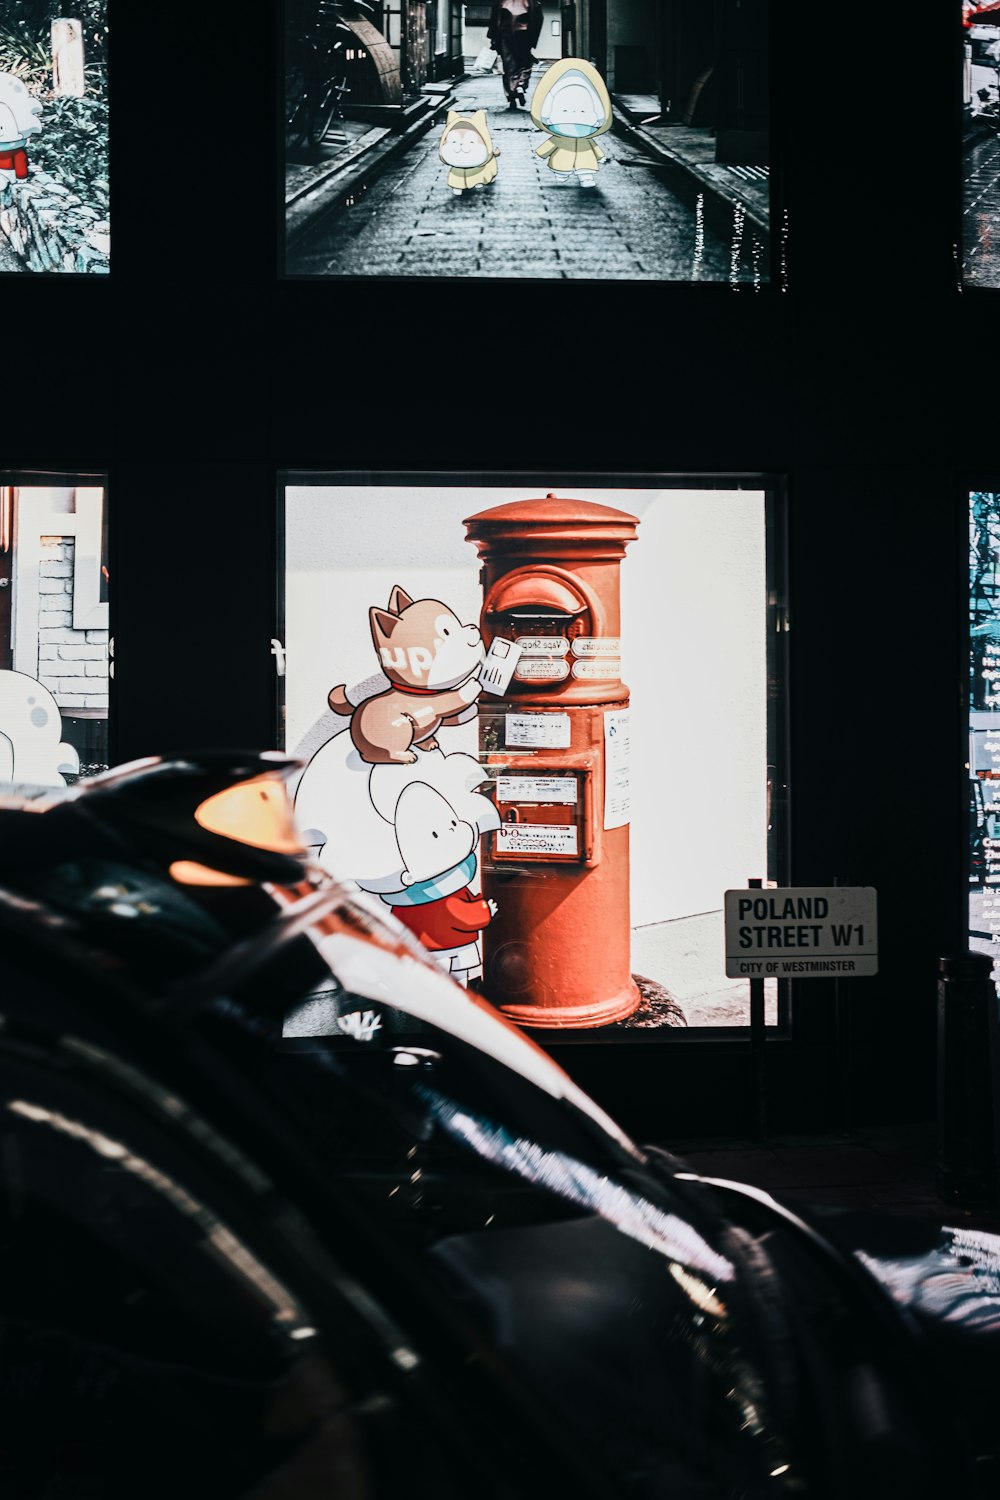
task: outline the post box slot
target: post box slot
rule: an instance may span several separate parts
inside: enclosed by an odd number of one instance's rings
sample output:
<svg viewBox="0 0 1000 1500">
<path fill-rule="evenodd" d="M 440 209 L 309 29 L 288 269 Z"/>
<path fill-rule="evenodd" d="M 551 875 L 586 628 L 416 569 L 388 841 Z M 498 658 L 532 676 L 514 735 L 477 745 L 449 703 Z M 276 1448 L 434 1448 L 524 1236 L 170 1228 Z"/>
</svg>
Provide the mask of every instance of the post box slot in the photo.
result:
<svg viewBox="0 0 1000 1500">
<path fill-rule="evenodd" d="M 492 621 L 492 635 L 518 642 L 522 654 L 514 673 L 514 680 L 521 684 L 542 684 L 565 680 L 571 674 L 570 653 L 573 640 L 587 632 L 586 611 L 582 609 L 573 612 L 554 610 L 543 606 L 533 607 L 527 606 L 494 614 Z"/>
</svg>

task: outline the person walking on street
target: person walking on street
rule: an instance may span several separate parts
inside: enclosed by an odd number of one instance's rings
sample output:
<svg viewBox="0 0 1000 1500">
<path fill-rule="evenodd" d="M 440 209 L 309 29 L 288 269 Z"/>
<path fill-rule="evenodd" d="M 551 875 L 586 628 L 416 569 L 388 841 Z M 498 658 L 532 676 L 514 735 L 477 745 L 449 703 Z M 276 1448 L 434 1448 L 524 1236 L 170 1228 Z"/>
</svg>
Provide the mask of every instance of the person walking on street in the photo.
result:
<svg viewBox="0 0 1000 1500">
<path fill-rule="evenodd" d="M 493 0 L 487 38 L 501 57 L 503 84 L 509 107 L 513 109 L 525 105 L 525 91 L 528 86 L 533 60 L 532 50 L 538 42 L 542 23 L 542 0 Z"/>
</svg>

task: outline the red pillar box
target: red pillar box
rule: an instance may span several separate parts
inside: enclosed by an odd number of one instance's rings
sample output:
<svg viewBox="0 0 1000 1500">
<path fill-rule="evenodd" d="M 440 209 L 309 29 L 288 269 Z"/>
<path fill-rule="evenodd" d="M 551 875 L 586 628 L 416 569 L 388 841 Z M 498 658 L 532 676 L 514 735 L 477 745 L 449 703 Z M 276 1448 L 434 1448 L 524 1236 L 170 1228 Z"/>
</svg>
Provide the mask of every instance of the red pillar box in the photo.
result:
<svg viewBox="0 0 1000 1500">
<path fill-rule="evenodd" d="M 630 1016 L 641 1000 L 630 970 L 628 751 L 629 694 L 620 677 L 620 566 L 628 542 L 636 538 L 637 517 L 607 506 L 552 495 L 488 509 L 465 520 L 467 538 L 478 547 L 484 598 L 480 628 L 488 646 L 496 636 L 518 642 L 522 654 L 503 700 L 480 699 L 480 753 L 494 780 L 502 829 L 485 838 L 482 860 L 483 894 L 497 902 L 497 913 L 484 935 L 484 987 L 490 999 L 519 1024 L 541 1028 L 596 1027 Z"/>
</svg>

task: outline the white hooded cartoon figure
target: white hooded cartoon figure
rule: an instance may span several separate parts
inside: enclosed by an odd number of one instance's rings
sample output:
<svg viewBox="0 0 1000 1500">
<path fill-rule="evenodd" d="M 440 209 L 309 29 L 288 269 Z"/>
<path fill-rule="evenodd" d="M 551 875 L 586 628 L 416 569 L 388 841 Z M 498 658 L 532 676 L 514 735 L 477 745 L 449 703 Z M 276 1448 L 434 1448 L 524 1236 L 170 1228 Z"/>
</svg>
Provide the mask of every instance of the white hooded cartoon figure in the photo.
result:
<svg viewBox="0 0 1000 1500">
<path fill-rule="evenodd" d="M 296 817 L 304 842 L 313 848 L 318 862 L 329 872 L 379 897 L 422 943 L 433 960 L 463 985 L 481 974 L 482 958 L 478 935 L 489 922 L 494 909 L 471 890 L 478 869 L 477 848 L 479 836 L 500 827 L 495 802 L 478 790 L 488 778 L 475 758 L 460 752 L 446 754 L 438 748 L 421 753 L 417 762 L 372 764 L 362 759 L 348 732 L 341 731 L 321 745 L 305 766 L 295 793 Z"/>
<path fill-rule="evenodd" d="M 445 797 L 424 782 L 414 780 L 405 787 L 396 804 L 394 822 L 397 843 L 403 860 L 403 891 L 383 894 L 383 900 L 393 907 L 396 917 L 414 933 L 436 963 L 464 985 L 482 975 L 482 953 L 479 936 L 497 910 L 496 903 L 474 893 L 469 883 L 476 874 L 477 828 L 462 819 Z"/>
<path fill-rule="evenodd" d="M 31 95 L 20 79 L 10 74 L 0 73 L 0 183 L 28 177 L 27 143 L 30 136 L 42 130 L 38 117 L 43 109 L 40 102 Z"/>
<path fill-rule="evenodd" d="M 574 171 L 582 187 L 595 186 L 595 174 L 605 154 L 594 138 L 608 130 L 613 122 L 610 98 L 604 81 L 592 64 L 580 58 L 563 58 L 544 73 L 536 86 L 531 105 L 531 118 L 536 125 L 550 136 L 536 151 L 558 175 L 557 182 L 570 183 Z"/>
<path fill-rule="evenodd" d="M 76 774 L 79 770 L 79 754 L 72 746 L 61 741 L 62 728 L 60 711 L 51 693 L 40 683 L 27 674 L 0 669 L 0 783 L 23 783 L 41 786 L 65 786 L 65 774 Z"/>
</svg>

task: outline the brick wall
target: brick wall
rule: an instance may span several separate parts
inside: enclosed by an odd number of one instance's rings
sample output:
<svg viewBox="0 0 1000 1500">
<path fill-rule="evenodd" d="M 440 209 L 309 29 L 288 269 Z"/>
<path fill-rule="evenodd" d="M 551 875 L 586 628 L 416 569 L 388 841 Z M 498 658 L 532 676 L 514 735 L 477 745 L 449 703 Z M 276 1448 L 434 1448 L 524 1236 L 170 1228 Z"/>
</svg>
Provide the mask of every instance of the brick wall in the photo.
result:
<svg viewBox="0 0 1000 1500">
<path fill-rule="evenodd" d="M 73 629 L 72 617 L 74 539 L 47 536 L 42 539 L 42 558 L 39 571 L 38 679 L 53 695 L 61 709 L 67 711 L 84 709 L 106 713 L 108 708 L 108 631 L 101 629 Z"/>
</svg>

